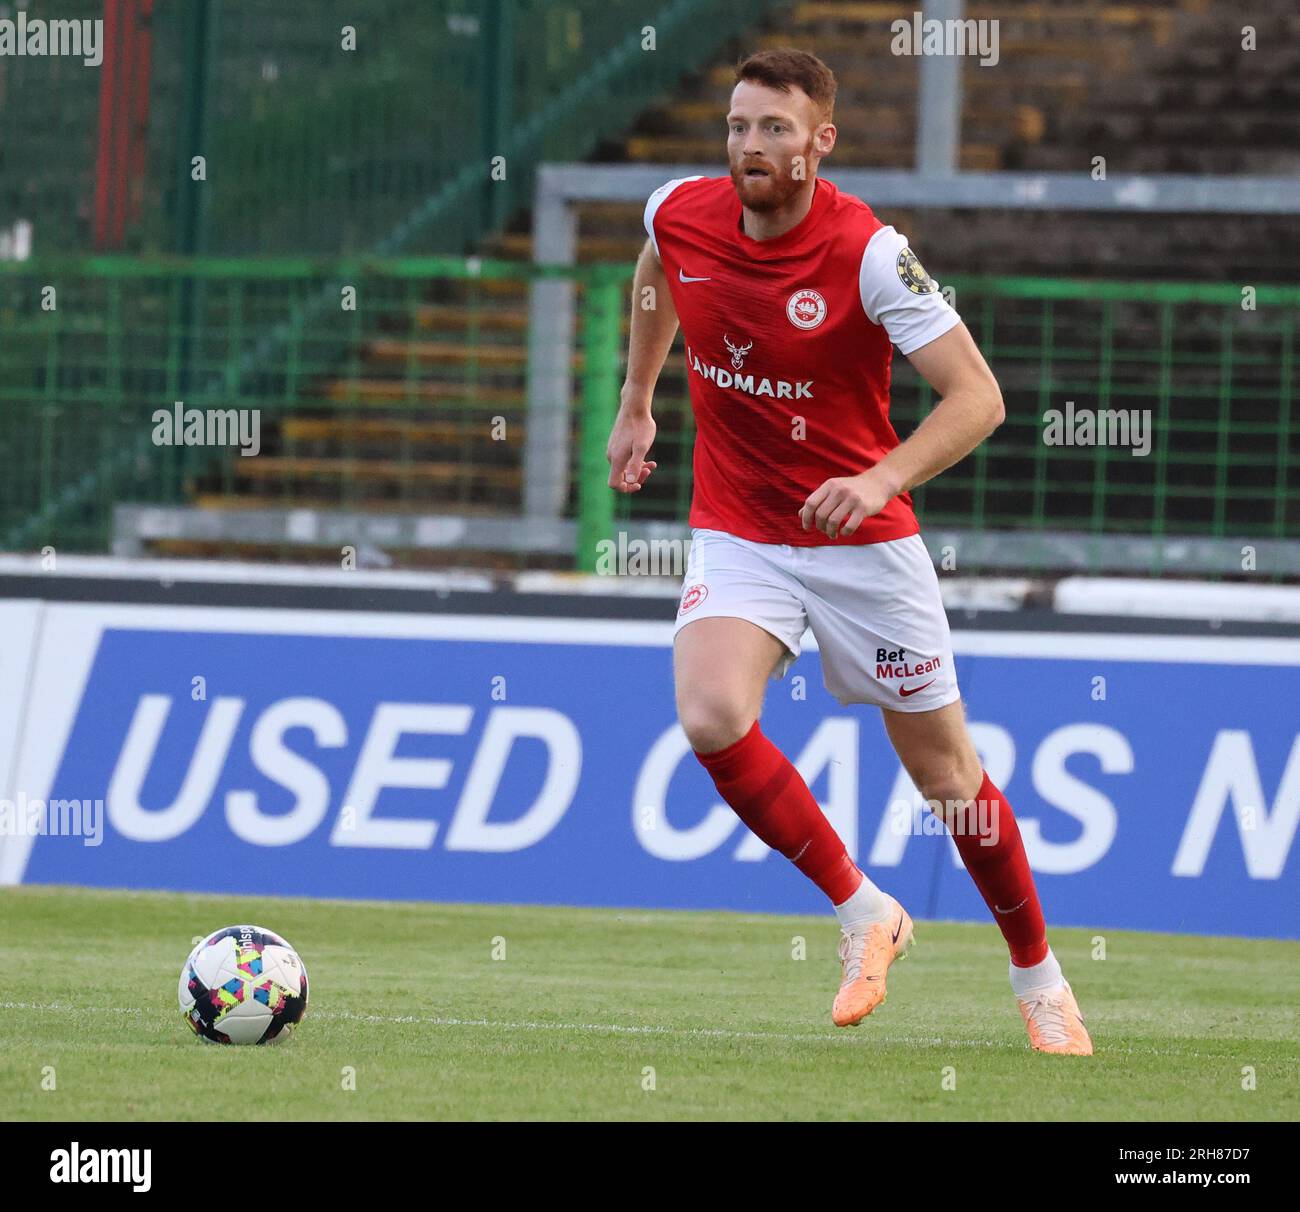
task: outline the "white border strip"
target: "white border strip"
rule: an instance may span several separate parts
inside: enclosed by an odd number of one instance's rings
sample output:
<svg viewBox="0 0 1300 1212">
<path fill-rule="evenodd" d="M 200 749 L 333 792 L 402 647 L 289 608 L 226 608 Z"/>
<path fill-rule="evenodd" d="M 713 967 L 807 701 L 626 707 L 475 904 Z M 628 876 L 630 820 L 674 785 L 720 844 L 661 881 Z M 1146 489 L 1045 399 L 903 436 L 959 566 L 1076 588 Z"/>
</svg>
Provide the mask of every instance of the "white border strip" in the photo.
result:
<svg viewBox="0 0 1300 1212">
<path fill-rule="evenodd" d="M 101 629 L 184 631 L 232 631 L 237 633 L 466 640 L 470 641 L 668 647 L 672 644 L 673 622 L 663 621 L 541 618 L 491 615 L 411 615 L 382 612 L 318 611 L 241 607 L 146 606 L 134 604 L 48 603 L 50 621 L 79 620 Z M 1170 636 L 1120 633 L 991 631 L 952 631 L 954 654 L 1036 658 L 1215 664 L 1300 665 L 1300 639 L 1263 637 Z M 805 647 L 818 650 L 813 635 L 806 634 Z"/>
<path fill-rule="evenodd" d="M 1149 581 L 1132 578 L 1068 577 L 1058 582 L 1054 592 L 1054 609 L 1063 613 L 1211 620 L 1232 620 L 1300 623 L 1300 586 L 1205 582 L 1193 580 Z"/>
<path fill-rule="evenodd" d="M 438 571 L 357 569 L 352 571 L 321 565 L 274 565 L 245 562 L 60 555 L 54 570 L 46 570 L 39 555 L 0 554 L 0 599 L 4 596 L 4 576 L 127 580 L 146 585 L 203 584 L 269 585 L 403 591 L 422 590 L 439 595 L 457 591 L 491 592 L 505 586 L 515 592 L 624 598 L 676 598 L 682 589 L 680 577 L 612 576 L 569 572 L 527 571 L 490 574 L 471 569 Z M 1068 576 L 1052 588 L 1052 605 L 1059 612 L 1131 617 L 1300 623 L 1300 586 L 1117 577 Z M 940 590 L 947 609 L 1015 610 L 1042 581 L 1025 577 L 942 575 Z"/>
<path fill-rule="evenodd" d="M 279 565 L 232 561 L 124 558 L 109 556 L 59 555 L 53 569 L 46 569 L 40 555 L 0 554 L 0 576 L 42 576 L 56 580 L 73 578 L 128 580 L 145 584 L 208 583 L 252 585 L 293 585 L 361 588 L 489 591 L 496 587 L 497 579 L 491 574 L 473 570 L 426 571 L 403 569 L 384 570 L 361 568 L 349 570 L 333 566 L 301 564 Z"/>
</svg>

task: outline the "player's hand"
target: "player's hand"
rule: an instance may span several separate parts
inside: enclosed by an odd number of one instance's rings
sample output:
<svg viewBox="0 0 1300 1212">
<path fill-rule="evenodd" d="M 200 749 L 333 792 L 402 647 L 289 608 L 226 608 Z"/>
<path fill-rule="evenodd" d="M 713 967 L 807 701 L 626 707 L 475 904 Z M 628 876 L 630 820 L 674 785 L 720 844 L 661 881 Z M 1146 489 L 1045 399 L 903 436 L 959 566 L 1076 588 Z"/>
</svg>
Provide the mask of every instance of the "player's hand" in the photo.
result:
<svg viewBox="0 0 1300 1212">
<path fill-rule="evenodd" d="M 648 405 L 631 407 L 626 402 L 620 407 L 606 450 L 606 457 L 610 464 L 608 486 L 616 491 L 628 494 L 638 492 L 657 466 L 656 462 L 645 458 L 653 442 L 657 427 L 650 414 Z"/>
<path fill-rule="evenodd" d="M 852 535 L 864 519 L 876 515 L 897 494 L 875 467 L 855 476 L 829 478 L 807 498 L 799 514 L 803 530 L 814 526 L 832 538 Z"/>
</svg>

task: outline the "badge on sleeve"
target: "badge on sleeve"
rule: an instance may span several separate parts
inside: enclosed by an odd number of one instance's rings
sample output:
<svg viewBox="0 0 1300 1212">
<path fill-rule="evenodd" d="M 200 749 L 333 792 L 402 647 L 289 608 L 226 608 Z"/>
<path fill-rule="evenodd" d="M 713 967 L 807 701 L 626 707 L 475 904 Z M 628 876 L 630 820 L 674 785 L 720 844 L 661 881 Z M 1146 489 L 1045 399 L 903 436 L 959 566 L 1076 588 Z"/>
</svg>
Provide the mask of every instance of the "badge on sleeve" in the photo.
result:
<svg viewBox="0 0 1300 1212">
<path fill-rule="evenodd" d="M 934 294 L 938 289 L 938 284 L 928 273 L 910 248 L 905 246 L 898 256 L 896 264 L 898 276 L 902 282 L 913 294 Z"/>
</svg>

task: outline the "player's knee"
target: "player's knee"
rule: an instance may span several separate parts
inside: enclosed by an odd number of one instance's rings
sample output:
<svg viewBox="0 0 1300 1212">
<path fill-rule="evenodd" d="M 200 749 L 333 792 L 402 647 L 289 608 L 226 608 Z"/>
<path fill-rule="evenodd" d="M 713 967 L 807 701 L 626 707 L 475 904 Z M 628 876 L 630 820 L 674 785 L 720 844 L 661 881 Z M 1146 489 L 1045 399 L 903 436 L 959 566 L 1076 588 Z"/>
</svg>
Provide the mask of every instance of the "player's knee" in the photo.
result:
<svg viewBox="0 0 1300 1212">
<path fill-rule="evenodd" d="M 913 774 L 913 780 L 929 808 L 943 814 L 958 808 L 973 797 L 978 789 L 978 779 L 972 788 L 972 775 L 960 762 L 934 764 Z"/>
<path fill-rule="evenodd" d="M 739 705 L 725 700 L 703 698 L 688 704 L 678 704 L 679 721 L 692 748 L 697 752 L 710 753 L 725 748 L 739 740 L 747 733 L 755 719 Z"/>
</svg>

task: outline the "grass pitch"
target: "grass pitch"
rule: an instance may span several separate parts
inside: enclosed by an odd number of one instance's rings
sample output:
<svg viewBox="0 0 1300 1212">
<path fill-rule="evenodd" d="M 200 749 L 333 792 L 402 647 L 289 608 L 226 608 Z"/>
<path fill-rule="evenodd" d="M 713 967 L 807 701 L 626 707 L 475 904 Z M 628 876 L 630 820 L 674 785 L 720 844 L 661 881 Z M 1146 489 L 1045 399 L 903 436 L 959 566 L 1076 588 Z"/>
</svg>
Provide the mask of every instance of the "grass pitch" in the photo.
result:
<svg viewBox="0 0 1300 1212">
<path fill-rule="evenodd" d="M 0 891 L 0 1118 L 11 1120 L 226 1119 L 891 1119 L 1294 1120 L 1300 1117 L 1300 943 L 1105 932 L 1106 959 L 1092 959 L 1092 931 L 1054 929 L 1051 939 L 1088 1020 L 1097 1053 L 1090 1059 L 1032 1054 L 1008 983 L 1006 950 L 994 926 L 918 922 L 913 952 L 891 970 L 889 1000 L 855 1030 L 835 1029 L 828 1016 L 838 979 L 834 918 L 239 898 L 32 887 Z M 256 922 L 283 934 L 302 952 L 311 980 L 309 1010 L 295 1037 L 281 1047 L 244 1048 L 201 1045 L 183 1024 L 176 1002 L 176 982 L 193 937 L 236 922 Z"/>
</svg>

